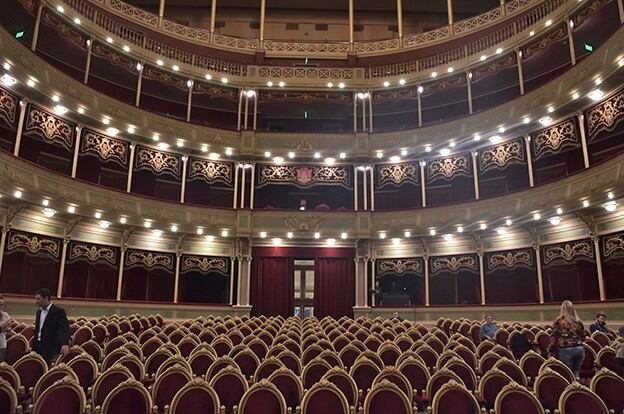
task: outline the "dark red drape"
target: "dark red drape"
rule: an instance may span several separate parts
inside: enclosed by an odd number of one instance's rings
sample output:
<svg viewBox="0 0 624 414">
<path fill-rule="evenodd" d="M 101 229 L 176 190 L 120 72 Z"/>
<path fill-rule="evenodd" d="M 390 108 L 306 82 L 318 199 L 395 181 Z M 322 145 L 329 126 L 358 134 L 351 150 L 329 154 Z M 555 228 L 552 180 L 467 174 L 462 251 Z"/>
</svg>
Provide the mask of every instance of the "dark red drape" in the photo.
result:
<svg viewBox="0 0 624 414">
<path fill-rule="evenodd" d="M 252 270 L 250 288 L 250 296 L 252 308 L 251 314 L 254 316 L 262 315 L 271 316 L 281 315 L 285 317 L 292 316 L 294 309 L 294 259 L 287 257 L 254 257 L 252 264 Z"/>
<path fill-rule="evenodd" d="M 328 316 L 338 318 L 344 316 L 353 317 L 353 307 L 355 303 L 355 288 L 354 261 L 350 258 L 316 258 L 315 263 L 314 300 L 314 313 L 319 319 Z"/>
</svg>

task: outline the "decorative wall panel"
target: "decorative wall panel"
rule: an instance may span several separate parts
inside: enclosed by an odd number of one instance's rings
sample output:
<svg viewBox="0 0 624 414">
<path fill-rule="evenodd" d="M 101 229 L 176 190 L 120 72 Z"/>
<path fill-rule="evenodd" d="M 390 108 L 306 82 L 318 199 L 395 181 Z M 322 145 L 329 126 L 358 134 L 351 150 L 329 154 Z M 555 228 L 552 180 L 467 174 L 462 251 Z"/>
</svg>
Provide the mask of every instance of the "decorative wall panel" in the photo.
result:
<svg viewBox="0 0 624 414">
<path fill-rule="evenodd" d="M 125 258 L 125 268 L 141 267 L 149 270 L 154 269 L 161 269 L 170 271 L 174 271 L 174 266 L 175 260 L 173 254 L 166 253 L 152 252 L 137 250 L 127 250 Z"/>
<path fill-rule="evenodd" d="M 213 257 L 199 256 L 185 255 L 182 257 L 180 273 L 184 273 L 193 271 L 205 274 L 214 273 L 212 272 L 218 273 L 224 276 L 229 276 L 230 266 L 230 259 L 223 257 Z"/>
<path fill-rule="evenodd" d="M 117 262 L 117 248 L 88 243 L 76 242 L 72 242 L 68 254 L 68 264 L 74 261 L 83 260 L 92 263 L 105 264 L 114 266 Z"/>
<path fill-rule="evenodd" d="M 550 32 L 536 42 L 530 45 L 523 48 L 522 55 L 523 59 L 527 59 L 539 51 L 545 49 L 549 47 L 553 44 L 560 41 L 564 40 L 567 36 L 567 29 L 566 25 L 563 25 L 558 28 Z"/>
<path fill-rule="evenodd" d="M 427 179 L 429 183 L 438 179 L 447 180 L 451 180 L 456 177 L 461 176 L 470 176 L 472 172 L 472 162 L 466 154 L 460 154 L 459 155 L 433 160 L 427 163 L 428 178 Z"/>
<path fill-rule="evenodd" d="M 174 86 L 182 90 L 186 90 L 188 89 L 186 80 L 180 77 L 174 75 L 169 72 L 160 70 L 156 68 L 149 66 L 144 66 L 143 76 L 144 78 L 158 81 L 166 85 Z"/>
<path fill-rule="evenodd" d="M 105 162 L 110 161 L 114 162 L 124 167 L 128 166 L 129 150 L 129 146 L 126 142 L 109 137 L 90 130 L 85 129 L 82 134 L 81 139 L 81 152 L 93 154 L 99 158 L 100 160 Z"/>
<path fill-rule="evenodd" d="M 233 172 L 234 164 L 225 162 L 210 161 L 193 158 L 189 159 L 188 176 L 188 181 L 201 180 L 209 184 L 222 183 L 229 187 L 233 187 Z"/>
<path fill-rule="evenodd" d="M 337 166 L 280 166 L 260 165 L 257 181 L 257 187 L 261 187 L 268 184 L 279 184 L 294 185 L 298 187 L 305 188 L 314 185 L 339 185 L 347 188 L 352 186 L 352 182 L 351 171 L 349 167 Z"/>
<path fill-rule="evenodd" d="M 419 258 L 403 258 L 401 259 L 376 259 L 376 277 L 380 278 L 387 275 L 402 275 L 406 273 L 414 273 L 423 274 L 423 259 Z"/>
<path fill-rule="evenodd" d="M 531 268 L 535 267 L 532 250 L 526 249 L 521 249 L 523 250 L 518 250 L 502 252 L 494 252 L 486 254 L 486 267 L 487 271 L 490 271 L 504 269 Z"/>
<path fill-rule="evenodd" d="M 492 169 L 497 169 L 501 170 L 506 168 L 507 166 L 515 164 L 520 164 L 525 162 L 525 155 L 524 146 L 522 140 L 518 139 L 513 141 L 494 146 L 488 147 L 483 150 L 479 153 L 479 171 L 482 173 L 486 172 Z"/>
<path fill-rule="evenodd" d="M 588 239 L 545 246 L 543 248 L 543 262 L 545 266 L 552 266 L 566 264 L 579 260 L 593 261 L 595 258 L 594 253 L 594 249 L 592 241 Z"/>
<path fill-rule="evenodd" d="M 10 231 L 7 236 L 7 252 L 16 251 L 22 251 L 34 255 L 38 255 L 49 256 L 58 260 L 60 254 L 61 246 L 61 240 L 45 236 L 30 233 L 15 231 Z"/>
<path fill-rule="evenodd" d="M 434 274 L 441 271 L 447 271 L 453 273 L 465 270 L 478 272 L 478 264 L 476 255 L 459 255 L 456 256 L 432 257 L 430 263 L 431 269 L 431 273 Z"/>
<path fill-rule="evenodd" d="M 179 178 L 181 174 L 181 161 L 179 157 L 173 154 L 149 149 L 142 147 L 138 147 L 136 159 L 136 168 L 140 170 L 149 170 L 159 175 L 165 173 L 169 173 Z"/>
<path fill-rule="evenodd" d="M 82 49 L 86 49 L 86 42 L 87 38 L 81 33 L 75 30 L 69 25 L 60 19 L 55 16 L 50 10 L 44 9 L 42 17 L 42 21 L 60 33 L 63 37 L 71 40 Z"/>
<path fill-rule="evenodd" d="M 136 61 L 114 51 L 96 41 L 97 42 L 93 42 L 92 49 L 91 53 L 95 56 L 105 59 L 109 62 L 113 64 L 121 67 L 132 73 L 136 73 Z"/>
<path fill-rule="evenodd" d="M 613 131 L 616 127 L 624 118 L 624 88 L 611 97 L 587 111 L 588 138 L 591 140 L 599 133 L 603 131 Z"/>
<path fill-rule="evenodd" d="M 602 239 L 602 252 L 605 260 L 611 260 L 619 258 L 624 258 L 624 232 L 619 233 L 603 236 Z"/>
<path fill-rule="evenodd" d="M 30 105 L 29 108 L 24 132 L 30 134 L 36 135 L 51 143 L 60 145 L 71 151 L 74 143 L 74 125 L 37 107 Z"/>
<path fill-rule="evenodd" d="M 375 167 L 378 168 L 377 185 L 378 188 L 382 188 L 387 185 L 399 186 L 405 183 L 419 185 L 419 174 L 420 168 L 418 163 L 405 163 L 403 164 L 382 165 Z"/>
<path fill-rule="evenodd" d="M 194 92 L 202 94 L 208 95 L 212 98 L 223 98 L 232 101 L 236 102 L 238 99 L 237 89 L 233 88 L 220 87 L 220 86 L 204 82 L 196 81 L 193 86 Z"/>
<path fill-rule="evenodd" d="M 505 69 L 516 65 L 515 54 L 509 54 L 488 64 L 480 66 L 473 71 L 473 82 L 475 82 L 491 75 L 493 75 Z"/>
<path fill-rule="evenodd" d="M 4 89 L 0 87 L 0 119 L 7 125 L 12 127 L 14 124 L 17 116 L 18 98 L 13 95 Z"/>
<path fill-rule="evenodd" d="M 551 127 L 542 130 L 532 135 L 532 142 L 533 154 L 535 161 L 550 154 L 555 154 L 567 148 L 579 148 L 581 144 L 574 117 Z"/>
<path fill-rule="evenodd" d="M 286 102 L 309 103 L 350 103 L 352 100 L 352 93 L 330 92 L 298 91 L 274 91 L 268 90 L 260 92 L 260 101 L 265 102 Z"/>
</svg>

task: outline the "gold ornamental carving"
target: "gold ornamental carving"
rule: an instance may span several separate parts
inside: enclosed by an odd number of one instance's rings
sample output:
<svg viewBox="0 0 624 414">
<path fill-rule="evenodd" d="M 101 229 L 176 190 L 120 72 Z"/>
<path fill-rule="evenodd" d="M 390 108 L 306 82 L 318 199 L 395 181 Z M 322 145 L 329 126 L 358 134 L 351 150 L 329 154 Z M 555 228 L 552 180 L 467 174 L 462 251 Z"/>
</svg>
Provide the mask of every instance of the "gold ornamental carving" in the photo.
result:
<svg viewBox="0 0 624 414">
<path fill-rule="evenodd" d="M 541 50 L 549 47 L 553 44 L 559 41 L 564 40 L 567 36 L 567 29 L 566 24 L 562 24 L 560 28 L 550 32 L 540 39 L 532 44 L 524 48 L 522 55 L 523 59 L 527 59 L 534 54 Z"/>
<path fill-rule="evenodd" d="M 18 99 L 3 88 L 0 88 L 0 119 L 4 121 L 8 126 L 13 127 L 16 119 L 18 103 Z"/>
<path fill-rule="evenodd" d="M 399 185 L 408 182 L 417 185 L 419 184 L 419 168 L 418 164 L 412 163 L 401 164 L 383 165 L 379 166 L 378 179 L 378 187 L 382 187 L 388 184 Z"/>
<path fill-rule="evenodd" d="M 142 147 L 138 148 L 136 163 L 136 168 L 141 169 L 148 169 L 158 174 L 162 174 L 168 172 L 179 178 L 180 176 L 180 159 L 175 155 L 168 153 L 149 149 Z"/>
<path fill-rule="evenodd" d="M 310 217 L 294 216 L 284 217 L 284 222 L 287 228 L 291 231 L 307 232 L 316 231 L 320 230 L 320 226 L 322 219 L 319 217 Z"/>
<path fill-rule="evenodd" d="M 231 187 L 233 183 L 232 174 L 233 164 L 224 162 L 210 161 L 192 158 L 190 161 L 188 176 L 189 181 L 200 179 L 209 184 L 222 183 L 230 187 Z"/>
<path fill-rule="evenodd" d="M 602 239 L 602 250 L 605 258 L 624 257 L 624 233 L 615 234 L 606 236 Z"/>
<path fill-rule="evenodd" d="M 179 89 L 186 90 L 188 89 L 187 85 L 186 80 L 182 78 L 165 71 L 160 70 L 156 68 L 146 65 L 143 71 L 143 77 L 147 79 L 158 81 L 166 85 L 170 85 L 175 87 Z"/>
<path fill-rule="evenodd" d="M 382 277 L 388 274 L 392 274 L 401 275 L 408 272 L 421 274 L 423 271 L 421 258 L 414 258 L 410 259 L 379 259 L 376 261 L 377 265 L 376 277 Z"/>
<path fill-rule="evenodd" d="M 71 261 L 83 258 L 92 263 L 97 263 L 106 262 L 112 265 L 115 265 L 117 260 L 117 254 L 115 248 L 84 243 L 73 243 L 71 247 L 68 260 Z"/>
<path fill-rule="evenodd" d="M 492 253 L 487 256 L 487 270 L 493 270 L 500 268 L 514 269 L 519 267 L 532 268 L 533 266 L 533 256 L 529 250 L 521 250 L 517 251 L 510 251 L 506 252 Z"/>
<path fill-rule="evenodd" d="M 58 143 L 67 149 L 71 151 L 74 139 L 74 126 L 62 119 L 31 105 L 29 111 L 25 131 L 27 133 L 33 133 L 52 143 Z"/>
<path fill-rule="evenodd" d="M 558 124 L 538 132 L 532 136 L 534 157 L 536 160 L 546 155 L 557 153 L 565 148 L 572 147 L 579 147 L 580 143 L 575 122 L 573 118 L 572 118 Z"/>
<path fill-rule="evenodd" d="M 62 36 L 71 40 L 84 50 L 86 45 L 86 37 L 79 32 L 72 29 L 72 27 L 66 24 L 61 20 L 56 17 L 49 9 L 44 9 L 42 17 L 42 21 L 48 25 L 61 34 Z"/>
<path fill-rule="evenodd" d="M 284 102 L 313 103 L 317 102 L 324 103 L 350 103 L 352 100 L 352 93 L 332 92 L 296 91 L 273 91 L 267 90 L 260 93 L 260 100 L 263 102 Z"/>
<path fill-rule="evenodd" d="M 92 51 L 93 55 L 100 57 L 117 66 L 119 66 L 130 72 L 135 73 L 136 67 L 136 62 L 128 57 L 118 53 L 107 47 L 98 42 L 93 42 L 92 47 Z"/>
<path fill-rule="evenodd" d="M 509 164 L 518 163 L 522 163 L 525 161 L 524 148 L 522 141 L 518 140 L 505 143 L 487 148 L 479 153 L 479 170 L 483 173 L 491 169 L 505 169 Z"/>
<path fill-rule="evenodd" d="M 588 134 L 590 140 L 596 136 L 599 132 L 606 131 L 612 131 L 624 117 L 624 88 L 610 98 L 588 110 L 587 114 Z"/>
<path fill-rule="evenodd" d="M 594 249 L 591 240 L 581 240 L 583 241 L 569 242 L 544 247 L 544 264 L 546 265 L 571 262 L 577 258 L 594 260 Z"/>
<path fill-rule="evenodd" d="M 81 152 L 95 154 L 101 161 L 112 161 L 117 163 L 124 167 L 128 165 L 128 144 L 120 140 L 114 139 L 90 130 L 84 130 L 81 140 Z"/>
<path fill-rule="evenodd" d="M 158 268 L 172 271 L 174 267 L 173 262 L 174 264 L 173 254 L 151 252 L 136 250 L 128 250 L 126 256 L 125 265 L 127 268 L 136 267 L 141 265 L 147 269 L 153 269 Z"/>
<path fill-rule="evenodd" d="M 7 251 L 20 250 L 36 255 L 41 254 L 48 255 L 54 258 L 58 258 L 60 250 L 60 240 L 34 234 L 14 231 L 10 231 L 7 244 Z"/>
<path fill-rule="evenodd" d="M 351 187 L 351 175 L 348 167 L 338 166 L 282 166 L 260 165 L 257 183 L 259 187 L 269 184 L 281 184 L 294 185 L 300 187 L 308 187 L 314 185 L 340 185 L 346 187 Z"/>
<path fill-rule="evenodd" d="M 431 261 L 431 269 L 432 273 L 436 273 L 440 271 L 447 270 L 453 273 L 463 270 L 479 271 L 478 270 L 477 260 L 475 255 L 464 255 L 460 256 L 434 257 Z"/>
<path fill-rule="evenodd" d="M 203 273 L 217 272 L 225 276 L 229 276 L 229 258 L 217 257 L 191 256 L 185 256 L 182 257 L 181 272 L 196 271 Z"/>
<path fill-rule="evenodd" d="M 446 180 L 450 180 L 457 176 L 466 176 L 471 174 L 471 162 L 465 154 L 433 160 L 428 163 L 428 181 L 433 181 L 439 178 Z"/>
</svg>

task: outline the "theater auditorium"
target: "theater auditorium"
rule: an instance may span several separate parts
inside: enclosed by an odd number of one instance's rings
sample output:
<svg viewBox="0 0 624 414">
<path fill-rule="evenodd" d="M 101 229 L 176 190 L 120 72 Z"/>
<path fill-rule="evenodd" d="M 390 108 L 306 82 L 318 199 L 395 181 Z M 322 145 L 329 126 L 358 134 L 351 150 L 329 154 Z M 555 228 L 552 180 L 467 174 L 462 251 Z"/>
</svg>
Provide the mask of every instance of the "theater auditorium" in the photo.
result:
<svg viewBox="0 0 624 414">
<path fill-rule="evenodd" d="M 0 414 L 624 414 L 624 0 L 2 0 L 0 10 Z"/>
</svg>

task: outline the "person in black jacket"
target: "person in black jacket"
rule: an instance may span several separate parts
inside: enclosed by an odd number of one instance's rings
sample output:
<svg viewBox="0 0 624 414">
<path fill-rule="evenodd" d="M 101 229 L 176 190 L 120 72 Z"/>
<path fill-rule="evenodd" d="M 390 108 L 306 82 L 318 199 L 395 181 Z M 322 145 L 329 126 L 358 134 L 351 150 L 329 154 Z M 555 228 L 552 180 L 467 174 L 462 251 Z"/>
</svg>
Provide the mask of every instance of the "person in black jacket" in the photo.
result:
<svg viewBox="0 0 624 414">
<path fill-rule="evenodd" d="M 59 353 L 66 355 L 69 351 L 69 342 L 70 336 L 69 323 L 64 309 L 51 303 L 51 292 L 46 287 L 38 290 L 35 294 L 36 303 L 39 308 L 36 313 L 35 328 L 35 336 L 33 344 L 33 350 L 43 357 L 49 366 Z"/>
</svg>

